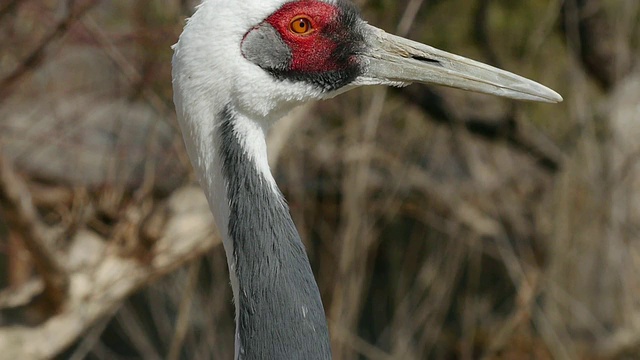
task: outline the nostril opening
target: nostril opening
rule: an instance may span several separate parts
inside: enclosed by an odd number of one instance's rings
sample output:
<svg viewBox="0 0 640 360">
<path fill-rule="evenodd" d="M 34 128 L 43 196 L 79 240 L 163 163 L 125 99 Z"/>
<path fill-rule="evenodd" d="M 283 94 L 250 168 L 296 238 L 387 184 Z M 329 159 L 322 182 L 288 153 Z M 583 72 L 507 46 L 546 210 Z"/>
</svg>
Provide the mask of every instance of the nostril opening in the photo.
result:
<svg viewBox="0 0 640 360">
<path fill-rule="evenodd" d="M 419 61 L 428 63 L 440 66 L 442 66 L 441 62 L 437 60 L 433 59 L 418 55 L 411 55 L 411 58 Z"/>
</svg>

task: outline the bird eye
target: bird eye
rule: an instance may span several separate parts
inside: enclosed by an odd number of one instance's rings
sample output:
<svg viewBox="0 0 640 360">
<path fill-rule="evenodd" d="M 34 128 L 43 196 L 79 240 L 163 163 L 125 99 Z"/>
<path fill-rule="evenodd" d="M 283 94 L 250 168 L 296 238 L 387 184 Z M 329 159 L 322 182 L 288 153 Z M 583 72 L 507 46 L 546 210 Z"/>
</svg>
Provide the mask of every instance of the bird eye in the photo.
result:
<svg viewBox="0 0 640 360">
<path fill-rule="evenodd" d="M 308 35 L 314 31 L 311 21 L 310 17 L 303 15 L 294 17 L 290 24 L 290 30 L 294 33 L 300 35 Z"/>
</svg>

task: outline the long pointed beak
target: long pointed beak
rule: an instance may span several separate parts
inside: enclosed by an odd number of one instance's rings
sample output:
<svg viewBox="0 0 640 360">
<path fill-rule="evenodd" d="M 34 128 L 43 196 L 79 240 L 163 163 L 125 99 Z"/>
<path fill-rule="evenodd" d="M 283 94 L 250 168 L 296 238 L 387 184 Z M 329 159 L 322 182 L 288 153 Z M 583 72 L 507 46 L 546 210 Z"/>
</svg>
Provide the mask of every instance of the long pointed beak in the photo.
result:
<svg viewBox="0 0 640 360">
<path fill-rule="evenodd" d="M 366 66 L 364 75 L 358 79 L 361 84 L 405 85 L 414 82 L 436 84 L 520 100 L 537 101 L 555 103 L 563 101 L 562 97 L 554 91 L 536 82 L 503 70 L 400 37 L 386 33 L 382 30 L 367 24 L 367 35 L 368 49 L 361 55 L 365 60 Z"/>
</svg>

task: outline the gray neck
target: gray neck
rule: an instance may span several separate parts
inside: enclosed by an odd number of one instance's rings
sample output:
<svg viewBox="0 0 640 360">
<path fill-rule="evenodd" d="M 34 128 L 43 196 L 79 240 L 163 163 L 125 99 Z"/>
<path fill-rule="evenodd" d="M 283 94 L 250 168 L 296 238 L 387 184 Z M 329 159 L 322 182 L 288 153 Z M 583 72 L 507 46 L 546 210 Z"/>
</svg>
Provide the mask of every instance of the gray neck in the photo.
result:
<svg viewBox="0 0 640 360">
<path fill-rule="evenodd" d="M 319 292 L 306 253 L 283 198 L 258 171 L 253 159 L 242 145 L 235 130 L 236 116 L 227 106 L 220 116 L 221 122 L 219 130 L 220 142 L 219 154 L 226 183 L 229 202 L 228 234 L 233 244 L 234 270 L 238 281 L 237 310 L 237 333 L 239 344 L 237 357 L 241 359 L 331 359 L 331 353 L 326 319 Z"/>
</svg>

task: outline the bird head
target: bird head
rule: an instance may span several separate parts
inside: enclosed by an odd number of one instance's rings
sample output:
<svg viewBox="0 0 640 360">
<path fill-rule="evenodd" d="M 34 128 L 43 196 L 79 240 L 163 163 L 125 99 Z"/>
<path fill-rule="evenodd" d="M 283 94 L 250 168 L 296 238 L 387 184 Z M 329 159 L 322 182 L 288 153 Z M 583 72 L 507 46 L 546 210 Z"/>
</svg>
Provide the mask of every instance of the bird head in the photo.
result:
<svg viewBox="0 0 640 360">
<path fill-rule="evenodd" d="M 327 98 L 358 86 L 379 84 L 383 85 L 402 86 L 415 82 L 436 84 L 522 100 L 550 102 L 562 102 L 562 97 L 549 88 L 514 74 L 413 41 L 389 34 L 364 22 L 356 8 L 349 0 L 246 0 L 242 1 L 220 0 L 205 0 L 188 23 L 175 48 L 174 63 L 174 87 L 178 93 L 189 92 L 193 99 L 177 99 L 178 109 L 184 101 L 233 102 L 234 107 L 254 118 L 277 119 L 296 105 L 309 100 Z"/>
</svg>

